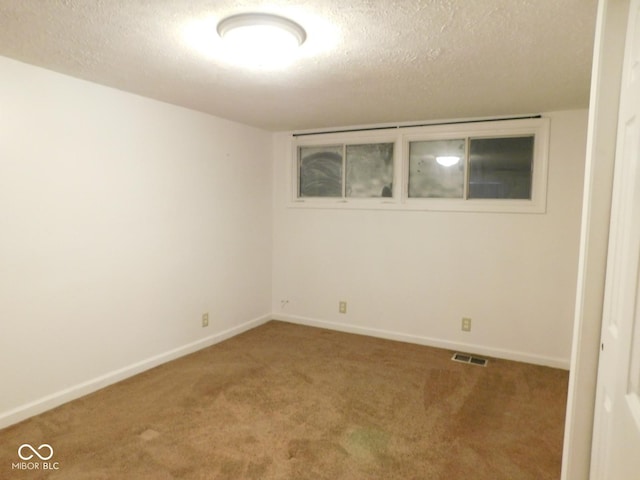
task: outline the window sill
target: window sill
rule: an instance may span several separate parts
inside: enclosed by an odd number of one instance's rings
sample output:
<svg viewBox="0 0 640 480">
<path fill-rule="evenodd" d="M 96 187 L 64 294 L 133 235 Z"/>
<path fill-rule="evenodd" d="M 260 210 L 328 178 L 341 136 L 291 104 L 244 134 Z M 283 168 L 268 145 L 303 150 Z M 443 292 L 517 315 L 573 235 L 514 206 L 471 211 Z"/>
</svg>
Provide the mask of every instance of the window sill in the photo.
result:
<svg viewBox="0 0 640 480">
<path fill-rule="evenodd" d="M 345 200 L 341 199 L 330 200 L 324 199 L 298 199 L 288 202 L 287 207 L 305 209 L 334 209 L 357 210 L 390 210 L 436 212 L 465 212 L 488 213 L 519 213 L 542 214 L 546 213 L 546 205 L 542 202 L 537 202 L 530 200 L 511 200 L 497 199 L 479 200 L 407 199 L 403 201 L 390 199 Z"/>
</svg>

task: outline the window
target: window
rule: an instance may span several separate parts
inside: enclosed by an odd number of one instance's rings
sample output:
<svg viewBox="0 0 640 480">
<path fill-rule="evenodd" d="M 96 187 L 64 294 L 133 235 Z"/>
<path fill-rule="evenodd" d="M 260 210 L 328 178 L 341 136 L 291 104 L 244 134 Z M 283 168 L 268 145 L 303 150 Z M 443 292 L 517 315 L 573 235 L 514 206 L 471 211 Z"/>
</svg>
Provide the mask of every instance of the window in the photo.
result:
<svg viewBox="0 0 640 480">
<path fill-rule="evenodd" d="M 377 143 L 379 144 L 346 145 L 346 196 L 355 198 L 392 197 L 393 187 L 393 161 L 394 143 Z"/>
<path fill-rule="evenodd" d="M 521 136 L 517 137 L 491 138 L 478 138 L 470 140 L 469 171 L 469 198 L 522 199 L 531 199 L 534 149 L 534 136 Z"/>
<path fill-rule="evenodd" d="M 364 144 L 351 144 L 308 146 L 298 146 L 298 198 L 380 198 L 393 196 L 394 152 L 394 143 L 368 143 Z"/>
<path fill-rule="evenodd" d="M 341 197 L 343 189 L 342 187 L 343 167 L 343 145 L 336 146 L 308 147 L 300 147 L 299 152 L 299 197 Z"/>
<path fill-rule="evenodd" d="M 409 166 L 408 197 L 413 198 L 464 198 L 464 159 L 466 155 L 466 143 L 465 139 L 418 141 L 409 143 Z"/>
<path fill-rule="evenodd" d="M 546 209 L 546 185 L 549 120 L 541 117 L 532 119 L 478 122 L 373 130 L 327 134 L 310 134 L 298 137 L 292 141 L 295 158 L 292 179 L 294 190 L 292 206 L 323 208 L 372 208 L 416 210 L 543 213 Z"/>
<path fill-rule="evenodd" d="M 408 198 L 504 199 L 531 199 L 534 135 L 526 136 L 490 138 L 469 138 L 446 140 L 414 141 L 409 143 L 409 163 Z"/>
</svg>

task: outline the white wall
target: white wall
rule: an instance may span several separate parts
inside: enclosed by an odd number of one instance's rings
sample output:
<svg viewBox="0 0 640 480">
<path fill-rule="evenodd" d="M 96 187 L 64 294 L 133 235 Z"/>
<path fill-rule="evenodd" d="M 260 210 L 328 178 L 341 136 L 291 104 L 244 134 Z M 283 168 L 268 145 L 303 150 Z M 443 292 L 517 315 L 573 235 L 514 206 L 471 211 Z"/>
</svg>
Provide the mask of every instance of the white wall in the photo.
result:
<svg viewBox="0 0 640 480">
<path fill-rule="evenodd" d="M 214 342 L 268 319 L 271 307 L 271 217 L 272 134 L 202 114 L 72 78 L 0 57 L 0 427 L 6 425 L 136 372 Z M 200 326 L 202 312 L 209 312 L 211 325 L 205 329 Z"/>
<path fill-rule="evenodd" d="M 273 310 L 275 317 L 291 321 L 404 340 L 566 368 L 569 364 L 575 297 L 587 120 L 587 110 L 548 113 L 551 124 L 547 214 L 527 214 L 315 209 L 289 207 L 286 202 L 291 190 L 286 176 L 291 162 L 290 134 L 278 134 L 275 141 L 274 204 Z M 472 317 L 472 332 L 466 333 L 460 330 L 462 316 Z M 338 300 L 348 301 L 348 314 L 338 314 Z"/>
</svg>

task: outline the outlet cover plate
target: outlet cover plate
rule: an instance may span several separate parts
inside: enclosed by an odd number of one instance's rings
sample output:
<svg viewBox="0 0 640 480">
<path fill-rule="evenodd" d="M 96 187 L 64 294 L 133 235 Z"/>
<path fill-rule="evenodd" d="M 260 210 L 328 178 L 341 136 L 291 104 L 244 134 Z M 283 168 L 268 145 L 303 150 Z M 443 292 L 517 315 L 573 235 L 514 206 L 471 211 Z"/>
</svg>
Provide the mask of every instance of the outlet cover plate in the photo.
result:
<svg viewBox="0 0 640 480">
<path fill-rule="evenodd" d="M 467 317 L 463 317 L 462 320 L 462 325 L 461 327 L 462 331 L 469 332 L 471 331 L 471 318 Z"/>
<path fill-rule="evenodd" d="M 346 314 L 347 310 L 347 302 L 345 301 L 340 301 L 339 304 L 339 313 L 344 314 Z"/>
</svg>

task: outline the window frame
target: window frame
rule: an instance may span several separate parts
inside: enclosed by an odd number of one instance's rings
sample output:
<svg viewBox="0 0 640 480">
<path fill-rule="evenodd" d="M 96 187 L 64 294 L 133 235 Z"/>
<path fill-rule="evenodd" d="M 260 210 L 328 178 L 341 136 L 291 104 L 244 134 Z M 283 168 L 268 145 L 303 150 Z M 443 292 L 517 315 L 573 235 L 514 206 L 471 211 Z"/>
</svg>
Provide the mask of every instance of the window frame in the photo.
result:
<svg viewBox="0 0 640 480">
<path fill-rule="evenodd" d="M 296 138 L 292 143 L 292 165 L 291 180 L 292 191 L 291 202 L 297 206 L 303 206 L 319 208 L 346 208 L 373 208 L 377 205 L 388 205 L 397 204 L 400 199 L 400 190 L 398 186 L 401 178 L 399 174 L 400 166 L 399 154 L 400 144 L 397 132 L 348 132 L 333 134 L 326 134 L 312 135 Z M 382 144 L 384 143 L 393 144 L 393 189 L 391 197 L 346 197 L 347 165 L 346 147 L 352 145 Z M 342 144 L 343 149 L 342 170 L 342 197 L 316 197 L 308 196 L 300 197 L 299 170 L 300 166 L 299 147 L 316 147 L 329 146 Z"/>
<path fill-rule="evenodd" d="M 382 127 L 378 130 L 303 135 L 291 138 L 290 196 L 289 207 L 302 208 L 377 209 L 388 210 L 406 210 L 452 212 L 538 213 L 546 213 L 547 200 L 548 165 L 550 118 L 528 118 L 513 120 L 496 120 L 421 126 Z M 467 143 L 467 154 L 465 158 L 464 185 L 465 196 L 467 195 L 469 178 L 468 152 L 470 139 L 533 136 L 533 154 L 531 199 L 441 198 L 409 198 L 409 143 L 413 141 L 443 140 L 465 138 Z M 346 145 L 377 143 L 394 143 L 393 168 L 393 196 L 362 198 L 344 196 L 344 182 L 342 197 L 298 197 L 299 189 L 298 178 L 299 172 L 298 147 L 330 145 L 339 143 Z M 343 156 L 343 183 L 346 177 L 346 156 Z"/>
</svg>

